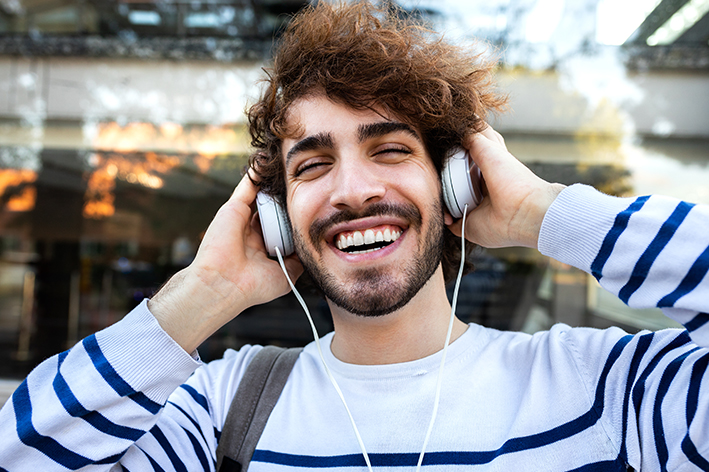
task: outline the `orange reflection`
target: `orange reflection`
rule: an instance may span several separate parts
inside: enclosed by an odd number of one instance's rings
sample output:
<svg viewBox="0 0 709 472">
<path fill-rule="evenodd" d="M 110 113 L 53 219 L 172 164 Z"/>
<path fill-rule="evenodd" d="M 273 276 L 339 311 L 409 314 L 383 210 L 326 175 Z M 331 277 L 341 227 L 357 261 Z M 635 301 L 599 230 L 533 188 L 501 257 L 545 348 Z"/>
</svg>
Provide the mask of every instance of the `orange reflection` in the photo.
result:
<svg viewBox="0 0 709 472">
<path fill-rule="evenodd" d="M 6 190 L 10 187 L 14 187 L 35 182 L 37 178 L 37 172 L 32 170 L 24 169 L 2 169 L 0 172 L 0 197 L 5 194 Z M 20 193 L 9 198 L 6 205 L 6 210 L 17 212 L 23 212 L 33 210 L 36 202 L 36 188 L 33 186 L 25 186 Z"/>
<path fill-rule="evenodd" d="M 164 185 L 163 179 L 152 172 L 167 173 L 180 163 L 180 159 L 175 156 L 160 155 L 151 151 L 142 155 L 128 155 L 112 153 L 108 154 L 96 153 L 92 155 L 92 163 L 96 168 L 91 175 L 87 184 L 83 213 L 84 217 L 98 219 L 112 216 L 115 212 L 114 202 L 115 198 L 113 193 L 117 179 L 155 189 L 160 188 Z"/>
<path fill-rule="evenodd" d="M 104 163 L 92 173 L 87 185 L 87 190 L 85 196 L 85 202 L 83 212 L 84 217 L 97 219 L 112 216 L 115 212 L 113 191 L 115 187 L 115 179 L 116 175 L 111 166 Z"/>
<path fill-rule="evenodd" d="M 90 218 L 101 218 L 113 215 L 115 211 L 114 202 L 115 179 L 120 179 L 130 183 L 156 189 L 164 185 L 163 179 L 154 173 L 165 174 L 181 163 L 181 159 L 174 154 L 190 156 L 193 164 L 203 173 L 209 172 L 215 158 L 244 152 L 246 139 L 230 126 L 185 126 L 175 123 L 166 122 L 158 125 L 138 122 L 121 125 L 115 122 L 99 123 L 91 146 L 98 152 L 93 155 L 91 164 L 96 168 L 89 180 L 85 199 L 84 216 Z"/>
<path fill-rule="evenodd" d="M 8 202 L 6 207 L 9 211 L 18 212 L 25 212 L 33 210 L 35 206 L 37 193 L 35 186 L 29 186 L 24 188 L 20 194 L 11 198 Z"/>
</svg>

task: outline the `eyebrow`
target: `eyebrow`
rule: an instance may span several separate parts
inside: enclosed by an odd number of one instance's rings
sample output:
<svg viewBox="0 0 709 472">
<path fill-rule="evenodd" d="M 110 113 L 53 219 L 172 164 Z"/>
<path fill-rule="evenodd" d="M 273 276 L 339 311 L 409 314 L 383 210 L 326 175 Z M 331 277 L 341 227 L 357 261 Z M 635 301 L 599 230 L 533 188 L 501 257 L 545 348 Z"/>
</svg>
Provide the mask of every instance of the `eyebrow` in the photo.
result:
<svg viewBox="0 0 709 472">
<path fill-rule="evenodd" d="M 391 133 L 400 132 L 406 132 L 420 141 L 420 138 L 412 126 L 402 122 L 390 121 L 386 121 L 382 122 L 378 122 L 360 125 L 358 129 L 358 139 L 360 143 L 366 140 L 380 137 Z"/>
<path fill-rule="evenodd" d="M 329 132 L 323 132 L 312 136 L 309 136 L 295 143 L 293 147 L 287 152 L 285 160 L 286 164 L 287 165 L 291 158 L 298 153 L 320 149 L 334 149 L 334 140 L 332 136 Z"/>
</svg>

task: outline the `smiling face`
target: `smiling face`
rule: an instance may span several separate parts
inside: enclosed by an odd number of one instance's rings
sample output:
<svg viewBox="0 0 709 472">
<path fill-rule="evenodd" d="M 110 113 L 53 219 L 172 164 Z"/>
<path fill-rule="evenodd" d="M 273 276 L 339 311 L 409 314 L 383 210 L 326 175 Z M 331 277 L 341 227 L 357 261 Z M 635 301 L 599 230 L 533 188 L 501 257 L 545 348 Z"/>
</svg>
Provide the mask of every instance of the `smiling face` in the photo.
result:
<svg viewBox="0 0 709 472">
<path fill-rule="evenodd" d="M 440 264 L 443 229 L 443 214 L 437 173 L 416 130 L 405 123 L 370 110 L 354 110 L 321 96 L 302 98 L 291 107 L 288 121 L 301 132 L 297 138 L 284 140 L 282 148 L 284 152 L 288 206 L 297 253 L 306 268 L 331 302 L 350 313 L 371 316 L 388 314 L 408 303 L 428 281 Z"/>
</svg>

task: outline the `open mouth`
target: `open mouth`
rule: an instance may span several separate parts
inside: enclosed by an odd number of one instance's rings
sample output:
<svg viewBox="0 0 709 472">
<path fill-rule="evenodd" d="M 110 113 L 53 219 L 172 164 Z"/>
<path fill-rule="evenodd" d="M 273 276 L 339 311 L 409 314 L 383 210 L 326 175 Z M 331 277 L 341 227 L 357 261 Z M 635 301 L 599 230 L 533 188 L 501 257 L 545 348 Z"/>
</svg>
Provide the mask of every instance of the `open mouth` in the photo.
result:
<svg viewBox="0 0 709 472">
<path fill-rule="evenodd" d="M 391 244 L 401 236 L 402 232 L 401 228 L 391 227 L 386 227 L 382 228 L 373 228 L 362 231 L 343 232 L 335 236 L 334 244 L 341 251 L 351 254 L 360 254 L 372 252 L 382 249 Z"/>
</svg>

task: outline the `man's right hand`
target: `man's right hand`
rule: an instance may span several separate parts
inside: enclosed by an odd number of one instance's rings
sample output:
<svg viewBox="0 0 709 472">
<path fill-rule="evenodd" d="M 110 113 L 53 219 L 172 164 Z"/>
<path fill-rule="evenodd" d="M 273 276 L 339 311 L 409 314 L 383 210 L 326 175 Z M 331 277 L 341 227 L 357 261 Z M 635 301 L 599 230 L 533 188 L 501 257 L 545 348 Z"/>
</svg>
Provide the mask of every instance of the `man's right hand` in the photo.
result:
<svg viewBox="0 0 709 472">
<path fill-rule="evenodd" d="M 213 333 L 248 307 L 270 301 L 290 291 L 288 283 L 277 261 L 268 258 L 254 210 L 258 187 L 252 183 L 248 176 L 244 176 L 229 199 L 219 210 L 207 230 L 194 260 L 189 266 L 176 274 L 164 286 L 148 303 L 149 308 L 164 330 L 188 352 L 192 352 Z M 296 255 L 285 258 L 286 267 L 293 281 L 300 276 L 303 269 Z"/>
</svg>

